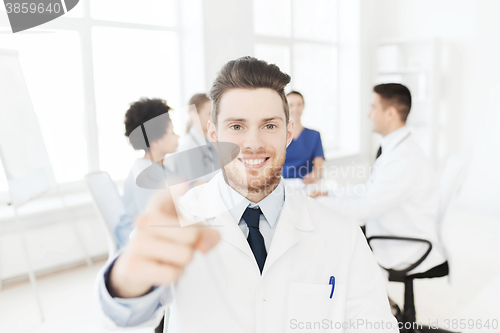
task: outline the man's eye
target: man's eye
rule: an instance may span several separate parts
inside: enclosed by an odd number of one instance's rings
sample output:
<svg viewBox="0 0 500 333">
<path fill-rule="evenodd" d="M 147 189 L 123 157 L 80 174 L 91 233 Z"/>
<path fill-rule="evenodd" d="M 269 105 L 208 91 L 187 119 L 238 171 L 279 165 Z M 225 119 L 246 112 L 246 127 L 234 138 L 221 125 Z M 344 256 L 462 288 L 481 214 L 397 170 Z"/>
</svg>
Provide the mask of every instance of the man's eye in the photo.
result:
<svg viewBox="0 0 500 333">
<path fill-rule="evenodd" d="M 277 126 L 273 124 L 269 124 L 265 126 L 267 127 L 265 128 L 269 129 L 273 129 Z"/>
<path fill-rule="evenodd" d="M 241 125 L 232 125 L 231 128 L 235 130 L 240 130 L 241 129 Z"/>
</svg>

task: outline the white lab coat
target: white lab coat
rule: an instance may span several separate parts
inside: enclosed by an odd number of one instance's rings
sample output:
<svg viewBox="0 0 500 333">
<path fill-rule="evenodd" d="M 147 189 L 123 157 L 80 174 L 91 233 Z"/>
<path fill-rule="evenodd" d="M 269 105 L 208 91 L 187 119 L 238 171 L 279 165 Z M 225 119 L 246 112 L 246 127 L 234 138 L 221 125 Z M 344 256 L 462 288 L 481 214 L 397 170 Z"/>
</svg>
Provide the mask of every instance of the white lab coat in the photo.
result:
<svg viewBox="0 0 500 333">
<path fill-rule="evenodd" d="M 247 241 L 240 228 L 225 206 L 220 195 L 218 177 L 223 177 L 220 173 L 208 183 L 190 190 L 182 200 L 181 209 L 184 213 L 201 218 L 220 233 L 221 241 L 206 255 L 197 252 L 181 278 L 171 289 L 173 296 L 163 302 L 171 303 L 169 331 L 178 333 L 209 332 L 267 332 L 271 333 L 303 331 L 318 332 L 398 332 L 396 321 L 390 312 L 383 278 L 359 227 L 333 213 L 326 207 L 312 199 L 296 193 L 289 186 L 285 190 L 285 201 L 270 248 L 262 275 Z M 358 330 L 353 330 L 353 324 L 362 322 L 392 325 L 393 329 L 373 330 L 368 326 L 357 326 Z M 144 325 L 154 326 L 160 321 L 165 305 Z M 306 329 L 306 325 L 318 322 L 327 325 L 334 325 L 315 330 Z M 330 295 L 332 287 L 329 283 L 331 275 L 335 277 L 335 289 L 331 300 Z M 343 329 L 335 329 L 335 325 L 348 325 Z"/>
<path fill-rule="evenodd" d="M 322 202 L 338 213 L 357 220 L 361 225 L 366 224 L 366 231 L 367 237 L 378 235 L 420 238 L 428 240 L 432 243 L 433 249 L 425 261 L 415 268 L 411 273 L 424 272 L 446 261 L 438 233 L 439 187 L 438 178 L 429 161 L 407 128 L 403 127 L 392 133 L 390 139 L 386 142 L 382 141 L 382 155 L 376 160 L 370 177 L 366 184 L 362 184 L 344 192 L 340 196 L 326 197 L 318 197 L 318 201 Z M 388 268 L 402 269 L 417 261 L 425 252 L 427 245 L 397 241 L 378 240 L 371 243 L 375 257 L 381 266 Z"/>
</svg>

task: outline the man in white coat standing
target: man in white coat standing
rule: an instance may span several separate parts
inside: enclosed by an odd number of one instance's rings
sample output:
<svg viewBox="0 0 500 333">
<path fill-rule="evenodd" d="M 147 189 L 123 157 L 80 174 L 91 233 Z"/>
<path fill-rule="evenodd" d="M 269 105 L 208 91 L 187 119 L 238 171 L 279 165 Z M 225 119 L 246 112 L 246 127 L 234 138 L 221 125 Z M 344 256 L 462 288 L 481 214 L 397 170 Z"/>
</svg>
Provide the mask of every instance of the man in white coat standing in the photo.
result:
<svg viewBox="0 0 500 333">
<path fill-rule="evenodd" d="M 208 183 L 192 189 L 181 198 L 177 208 L 169 191 L 163 191 L 152 202 L 147 213 L 136 221 L 136 233 L 127 247 L 105 266 L 98 276 L 97 286 L 101 308 L 109 324 L 116 327 L 145 326 L 154 327 L 160 320 L 166 308 L 170 307 L 169 331 L 182 333 L 207 332 L 359 332 L 398 332 L 398 325 L 390 310 L 381 273 L 359 228 L 315 201 L 284 186 L 281 174 L 287 147 L 293 137 L 294 124 L 289 119 L 289 111 L 284 89 L 291 79 L 277 67 L 251 57 L 243 57 L 226 64 L 218 74 L 210 93 L 213 104 L 208 134 L 211 141 L 236 143 L 240 150 L 236 159 L 224 166 L 222 171 Z"/>
<path fill-rule="evenodd" d="M 412 103 L 410 91 L 404 85 L 393 83 L 376 85 L 373 90 L 373 99 L 369 117 L 372 121 L 373 131 L 382 135 L 381 144 L 370 176 L 367 182 L 337 195 L 333 193 L 328 196 L 317 196 L 318 200 L 344 216 L 356 219 L 360 225 L 365 225 L 366 237 L 379 236 L 392 236 L 418 238 L 430 241 L 432 245 L 432 250 L 425 260 L 408 274 L 425 272 L 446 262 L 438 234 L 439 184 L 437 176 L 431 164 L 407 127 L 406 122 Z M 373 240 L 371 244 L 375 257 L 382 267 L 399 270 L 405 269 L 420 259 L 428 248 L 428 244 L 413 242 L 388 240 Z M 311 196 L 315 197 L 320 193 L 315 193 Z"/>
</svg>

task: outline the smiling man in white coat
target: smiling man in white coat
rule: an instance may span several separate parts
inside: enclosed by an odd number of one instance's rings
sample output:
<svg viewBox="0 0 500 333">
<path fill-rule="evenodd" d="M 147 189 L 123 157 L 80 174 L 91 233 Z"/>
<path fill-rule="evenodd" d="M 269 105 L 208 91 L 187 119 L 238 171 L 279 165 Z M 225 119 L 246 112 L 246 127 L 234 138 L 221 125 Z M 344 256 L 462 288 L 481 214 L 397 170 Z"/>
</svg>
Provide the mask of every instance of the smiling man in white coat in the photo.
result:
<svg viewBox="0 0 500 333">
<path fill-rule="evenodd" d="M 289 111 L 284 89 L 291 79 L 277 67 L 251 57 L 244 57 L 227 63 L 218 74 L 210 93 L 213 104 L 208 133 L 212 142 L 234 142 L 240 149 L 239 155 L 208 183 L 190 190 L 179 201 L 176 209 L 170 191 L 164 191 L 152 201 L 147 213 L 136 221 L 136 234 L 127 247 L 104 267 L 97 279 L 100 306 L 109 324 L 116 327 L 146 326 L 153 327 L 159 322 L 166 308 L 170 308 L 169 331 L 178 333 L 211 332 L 362 332 L 398 332 L 397 323 L 390 311 L 382 275 L 359 227 L 314 200 L 285 187 L 281 174 L 287 147 L 293 137 L 294 124 L 289 119 Z"/>
<path fill-rule="evenodd" d="M 432 245 L 432 250 L 424 261 L 408 274 L 425 272 L 439 265 L 447 265 L 438 233 L 439 189 L 437 176 L 431 164 L 407 127 L 406 122 L 412 103 L 411 94 L 408 88 L 403 85 L 395 83 L 379 84 L 373 88 L 373 99 L 369 117 L 372 121 L 373 131 L 382 135 L 381 144 L 370 176 L 367 182 L 339 195 L 319 196 L 318 201 L 324 203 L 336 212 L 355 219 L 366 228 L 366 236 L 393 236 L 418 238 L 430 241 Z M 375 257 L 382 267 L 399 270 L 409 267 L 423 256 L 428 248 L 427 244 L 413 242 L 374 240 L 371 244 Z"/>
</svg>

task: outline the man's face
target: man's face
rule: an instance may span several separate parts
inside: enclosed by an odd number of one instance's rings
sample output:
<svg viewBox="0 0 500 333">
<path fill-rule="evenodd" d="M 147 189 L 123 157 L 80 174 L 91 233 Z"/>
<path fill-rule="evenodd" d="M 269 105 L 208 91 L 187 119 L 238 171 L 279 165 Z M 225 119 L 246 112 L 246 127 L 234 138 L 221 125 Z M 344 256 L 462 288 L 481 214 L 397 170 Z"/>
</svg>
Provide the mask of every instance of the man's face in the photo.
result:
<svg viewBox="0 0 500 333">
<path fill-rule="evenodd" d="M 303 99 L 300 95 L 296 94 L 291 94 L 287 96 L 290 112 L 290 116 L 292 120 L 296 123 L 299 123 L 302 114 L 304 109 L 304 103 Z"/>
<path fill-rule="evenodd" d="M 173 125 L 171 121 L 170 121 L 167 127 L 166 133 L 162 137 L 155 141 L 151 143 L 151 146 L 160 151 L 162 155 L 161 158 L 163 158 L 165 154 L 174 153 L 177 149 L 179 136 L 174 133 L 173 129 Z M 157 158 L 155 155 L 155 159 Z"/>
<path fill-rule="evenodd" d="M 230 142 L 236 144 L 240 147 L 240 153 L 238 157 L 224 167 L 223 171 L 229 185 L 243 195 L 249 192 L 257 194 L 275 187 L 280 181 L 282 168 L 286 154 L 286 148 L 293 138 L 293 121 L 287 125 L 282 101 L 278 93 L 270 89 L 263 88 L 254 90 L 244 89 L 234 89 L 224 93 L 220 101 L 217 128 L 210 120 L 209 125 L 209 138 L 215 142 Z"/>
<path fill-rule="evenodd" d="M 373 92 L 373 96 L 371 105 L 371 109 L 368 116 L 372 121 L 372 131 L 383 135 L 386 131 L 388 119 L 388 113 L 385 109 L 383 103 L 382 105 L 382 100 L 379 94 Z"/>
</svg>

